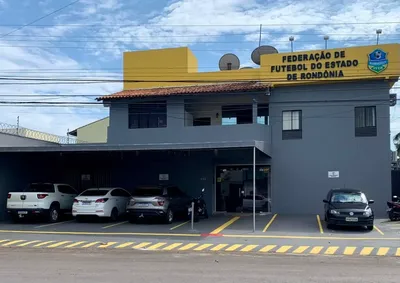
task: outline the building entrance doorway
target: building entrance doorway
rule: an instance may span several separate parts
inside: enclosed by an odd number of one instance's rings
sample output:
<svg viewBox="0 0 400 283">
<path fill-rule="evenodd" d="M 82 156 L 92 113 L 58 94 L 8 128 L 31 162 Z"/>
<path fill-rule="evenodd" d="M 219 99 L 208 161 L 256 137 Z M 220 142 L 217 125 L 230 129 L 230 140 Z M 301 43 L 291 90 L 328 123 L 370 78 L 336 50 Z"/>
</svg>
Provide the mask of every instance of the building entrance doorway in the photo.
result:
<svg viewBox="0 0 400 283">
<path fill-rule="evenodd" d="M 253 165 L 242 165 L 240 166 L 216 166 L 216 212 L 246 212 L 253 211 Z M 256 212 L 270 212 L 270 166 L 256 165 Z"/>
</svg>

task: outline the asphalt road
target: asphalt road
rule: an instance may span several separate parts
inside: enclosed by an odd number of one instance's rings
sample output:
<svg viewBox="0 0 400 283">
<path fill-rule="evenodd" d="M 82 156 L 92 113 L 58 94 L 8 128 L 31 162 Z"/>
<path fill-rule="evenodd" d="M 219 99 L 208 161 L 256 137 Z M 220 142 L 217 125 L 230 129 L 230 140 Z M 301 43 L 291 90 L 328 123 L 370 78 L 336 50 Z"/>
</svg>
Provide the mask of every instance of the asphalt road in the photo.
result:
<svg viewBox="0 0 400 283">
<path fill-rule="evenodd" d="M 360 282 L 364 283 L 371 282 L 399 282 L 400 259 L 387 257 L 388 258 L 364 257 L 359 259 L 353 257 L 285 256 L 273 255 L 267 256 L 227 254 L 221 255 L 214 254 L 154 252 L 115 250 L 110 251 L 88 250 L 49 250 L 1 248 L 0 253 L 0 277 L 8 283 L 16 283 L 77 282 L 81 283 L 136 282 L 172 282 L 230 282 L 250 283 L 255 282 L 272 282 L 276 283 L 285 282 L 315 282 L 322 283 L 326 282 L 345 283 Z"/>
</svg>

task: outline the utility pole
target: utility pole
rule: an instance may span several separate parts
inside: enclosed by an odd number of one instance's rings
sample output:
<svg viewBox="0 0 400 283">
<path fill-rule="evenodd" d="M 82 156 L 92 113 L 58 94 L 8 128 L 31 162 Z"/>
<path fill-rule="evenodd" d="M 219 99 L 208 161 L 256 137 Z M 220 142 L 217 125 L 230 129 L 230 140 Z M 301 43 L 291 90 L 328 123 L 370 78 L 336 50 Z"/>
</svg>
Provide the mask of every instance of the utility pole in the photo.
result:
<svg viewBox="0 0 400 283">
<path fill-rule="evenodd" d="M 17 116 L 17 135 L 19 135 L 19 116 Z"/>
</svg>

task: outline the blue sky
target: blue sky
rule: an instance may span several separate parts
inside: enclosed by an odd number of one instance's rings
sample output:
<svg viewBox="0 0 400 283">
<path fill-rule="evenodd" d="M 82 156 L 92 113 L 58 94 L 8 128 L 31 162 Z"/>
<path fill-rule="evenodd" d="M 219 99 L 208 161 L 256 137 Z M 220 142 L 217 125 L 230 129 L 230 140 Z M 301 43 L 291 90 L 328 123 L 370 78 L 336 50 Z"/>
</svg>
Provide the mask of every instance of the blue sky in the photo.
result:
<svg viewBox="0 0 400 283">
<path fill-rule="evenodd" d="M 70 0 L 0 0 L 0 76 L 19 76 L 79 78 L 88 77 L 121 79 L 122 52 L 132 50 L 181 46 L 189 46 L 198 58 L 200 71 L 211 71 L 217 69 L 220 56 L 230 51 L 239 56 L 242 66 L 253 66 L 250 57 L 251 51 L 258 46 L 259 34 L 259 25 L 263 23 L 262 44 L 274 45 L 282 53 L 290 50 L 289 36 L 295 36 L 294 50 L 320 49 L 324 47 L 323 35 L 330 35 L 329 47 L 339 47 L 375 44 L 375 29 L 382 28 L 381 43 L 398 43 L 400 39 L 400 23 L 364 24 L 374 22 L 399 22 L 400 6 L 397 0 L 363 1 L 339 0 L 335 1 L 253 0 L 182 0 L 178 1 L 156 0 L 82 0 L 67 8 L 30 26 L 25 27 L 6 36 L 1 36 L 74 1 Z M 62 135 L 69 129 L 75 128 L 107 115 L 107 109 L 99 107 L 2 107 L 0 113 L 0 122 L 15 124 L 18 115 L 22 126 Z M 120 90 L 122 86 L 118 83 L 70 85 L 3 85 L 0 89 L 1 100 L 86 101 L 98 96 Z M 400 112 L 396 108 L 392 110 L 392 132 L 400 131 Z M 54 98 L 56 94 L 69 95 L 81 95 L 86 97 Z M 32 95 L 27 98 L 20 95 Z M 53 95 L 50 100 L 46 95 Z"/>
</svg>

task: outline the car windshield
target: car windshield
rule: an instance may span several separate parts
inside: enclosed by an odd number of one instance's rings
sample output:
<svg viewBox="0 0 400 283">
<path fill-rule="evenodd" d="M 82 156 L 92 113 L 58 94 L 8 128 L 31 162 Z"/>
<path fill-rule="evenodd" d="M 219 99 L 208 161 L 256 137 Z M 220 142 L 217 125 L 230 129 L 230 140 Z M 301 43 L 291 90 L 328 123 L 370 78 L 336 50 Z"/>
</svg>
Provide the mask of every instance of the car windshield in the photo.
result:
<svg viewBox="0 0 400 283">
<path fill-rule="evenodd" d="M 367 203 L 367 199 L 365 195 L 365 194 L 357 192 L 337 192 L 332 194 L 331 202 L 336 203 Z"/>
<path fill-rule="evenodd" d="M 163 188 L 139 188 L 135 190 L 133 194 L 135 196 L 159 196 L 163 195 Z"/>
<path fill-rule="evenodd" d="M 23 191 L 26 192 L 46 192 L 50 193 L 55 192 L 54 187 L 52 184 L 31 184 Z"/>
<path fill-rule="evenodd" d="M 92 190 L 87 190 L 80 194 L 82 195 L 79 196 L 102 196 L 106 195 L 109 191 L 110 190 L 100 189 L 96 190 L 90 189 Z"/>
</svg>

